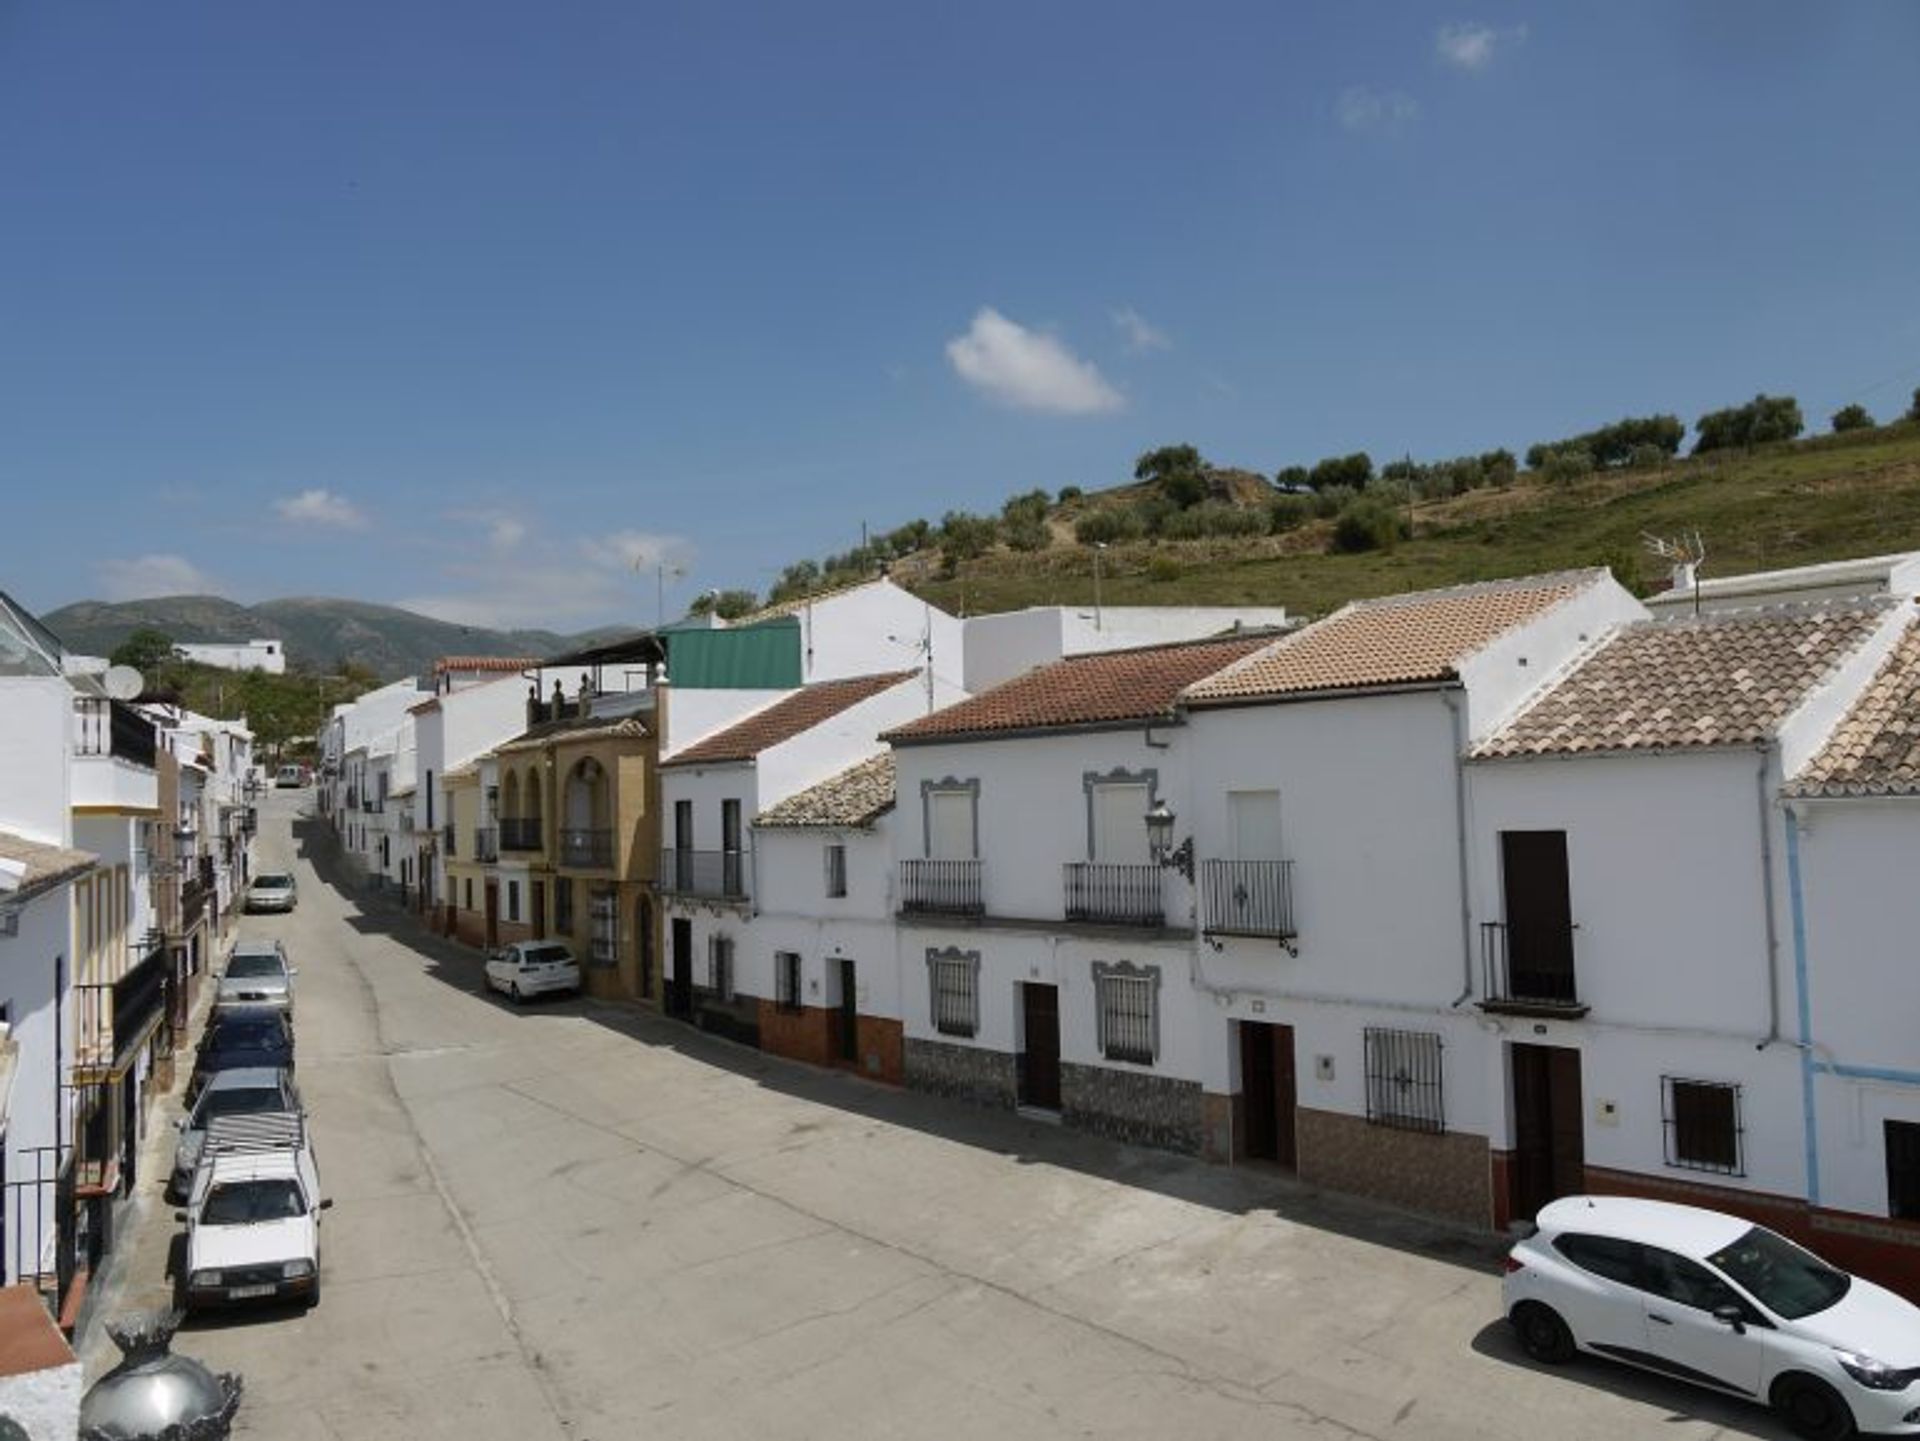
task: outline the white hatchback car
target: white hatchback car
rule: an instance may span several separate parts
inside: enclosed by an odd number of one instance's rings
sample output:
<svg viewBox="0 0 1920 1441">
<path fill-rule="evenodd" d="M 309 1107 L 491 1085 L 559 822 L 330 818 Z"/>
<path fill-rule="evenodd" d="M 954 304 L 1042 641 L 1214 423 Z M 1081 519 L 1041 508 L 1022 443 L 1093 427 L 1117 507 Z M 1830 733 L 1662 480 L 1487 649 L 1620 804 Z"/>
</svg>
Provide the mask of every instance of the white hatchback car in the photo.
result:
<svg viewBox="0 0 1920 1441">
<path fill-rule="evenodd" d="M 1743 1219 L 1699 1208 L 1629 1198 L 1574 1196 L 1554 1201 L 1539 1211 L 1536 1232 L 1510 1249 L 1503 1289 L 1504 1308 L 1529 1356 L 1555 1364 L 1587 1351 L 1772 1405 L 1799 1436 L 1825 1441 L 1852 1436 L 1856 1429 L 1880 1434 L 1920 1435 L 1920 1309 L 1881 1287 L 1838 1270 L 1791 1242 Z"/>
<path fill-rule="evenodd" d="M 578 993 L 582 986 L 580 970 L 569 947 L 553 941 L 522 941 L 493 952 L 485 964 L 488 987 L 504 992 L 518 1004 L 541 993 Z"/>
</svg>

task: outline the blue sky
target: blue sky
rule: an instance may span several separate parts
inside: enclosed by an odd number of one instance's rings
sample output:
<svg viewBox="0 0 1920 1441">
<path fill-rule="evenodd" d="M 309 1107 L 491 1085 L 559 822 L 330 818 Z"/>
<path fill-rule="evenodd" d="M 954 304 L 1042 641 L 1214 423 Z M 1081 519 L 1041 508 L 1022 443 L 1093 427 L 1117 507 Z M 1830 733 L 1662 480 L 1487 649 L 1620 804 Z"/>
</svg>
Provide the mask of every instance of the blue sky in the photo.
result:
<svg viewBox="0 0 1920 1441">
<path fill-rule="evenodd" d="M 1266 470 L 1353 449 L 1431 457 L 1549 438 L 1632 412 L 1698 413 L 1766 390 L 1796 393 L 1814 424 L 1851 399 L 1889 418 L 1920 381 L 1920 5 L 1643 4 L 1597 6 L 1044 3 L 745 5 L 422 3 L 0 3 L 0 490 L 5 494 L 5 586 L 31 605 L 209 589 L 243 600 L 316 593 L 414 605 L 459 621 L 553 626 L 653 621 L 662 564 L 670 612 L 706 587 L 766 588 L 783 564 L 947 508 L 993 509 L 1016 490 L 1116 484 L 1143 448 L 1189 440 L 1214 460 Z"/>
</svg>

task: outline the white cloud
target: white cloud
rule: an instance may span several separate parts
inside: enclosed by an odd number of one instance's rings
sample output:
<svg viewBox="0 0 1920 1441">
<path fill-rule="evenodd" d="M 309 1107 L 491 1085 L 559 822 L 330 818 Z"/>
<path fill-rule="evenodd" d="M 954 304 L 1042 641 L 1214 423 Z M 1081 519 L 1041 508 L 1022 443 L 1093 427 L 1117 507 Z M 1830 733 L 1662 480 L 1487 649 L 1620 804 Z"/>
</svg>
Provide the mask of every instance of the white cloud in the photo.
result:
<svg viewBox="0 0 1920 1441">
<path fill-rule="evenodd" d="M 1491 65 L 1499 51 L 1517 46 L 1525 40 L 1528 31 L 1524 25 L 1503 30 L 1481 23 L 1455 23 L 1441 27 L 1435 36 L 1436 53 L 1443 62 L 1458 69 L 1470 72 L 1479 72 Z"/>
<path fill-rule="evenodd" d="M 1344 129 L 1357 133 L 1394 133 L 1409 123 L 1418 115 L 1418 103 L 1411 97 L 1399 91 L 1379 91 L 1363 86 L 1352 86 L 1342 91 L 1335 101 L 1335 117 Z"/>
<path fill-rule="evenodd" d="M 1126 351 L 1131 354 L 1139 354 L 1171 347 L 1171 339 L 1164 331 L 1152 325 L 1133 308 L 1127 305 L 1110 312 L 1113 323 L 1123 334 Z"/>
<path fill-rule="evenodd" d="M 530 532 L 527 524 L 511 512 L 500 510 L 457 510 L 446 513 L 448 519 L 464 522 L 480 527 L 485 531 L 489 547 L 498 554 L 508 554 L 518 549 Z"/>
<path fill-rule="evenodd" d="M 154 553 L 128 558 L 103 560 L 96 564 L 96 574 L 108 600 L 120 601 L 189 594 L 219 594 L 219 583 L 181 555 Z"/>
<path fill-rule="evenodd" d="M 276 501 L 275 508 L 282 518 L 294 523 L 353 529 L 362 528 L 367 524 L 365 515 L 345 497 L 324 488 L 311 488 Z"/>
<path fill-rule="evenodd" d="M 989 307 L 980 309 L 967 332 L 947 342 L 947 358 L 962 379 L 993 398 L 1014 407 L 1067 415 L 1088 415 L 1122 410 L 1126 401 L 1090 362 L 1082 361 L 1055 337 L 1025 328 Z"/>
<path fill-rule="evenodd" d="M 500 628 L 538 628 L 567 631 L 602 623 L 651 624 L 664 592 L 669 619 L 678 612 L 676 588 L 690 570 L 696 552 L 683 537 L 626 530 L 562 541 L 532 537 L 524 523 L 498 512 L 484 512 L 461 516 L 487 526 L 493 555 L 460 559 L 441 568 L 447 588 L 400 601 L 402 606 L 452 623 Z M 518 552 L 510 564 L 501 562 L 498 541 L 509 533 Z"/>
</svg>

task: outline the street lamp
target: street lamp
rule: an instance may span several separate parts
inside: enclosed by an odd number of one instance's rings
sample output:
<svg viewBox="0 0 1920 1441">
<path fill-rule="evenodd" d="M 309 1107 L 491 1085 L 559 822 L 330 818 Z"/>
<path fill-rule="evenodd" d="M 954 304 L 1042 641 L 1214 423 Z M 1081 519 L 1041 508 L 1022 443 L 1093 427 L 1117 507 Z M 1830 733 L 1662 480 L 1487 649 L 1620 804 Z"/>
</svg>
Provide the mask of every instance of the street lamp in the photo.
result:
<svg viewBox="0 0 1920 1441">
<path fill-rule="evenodd" d="M 1194 853 L 1192 836 L 1188 837 L 1176 847 L 1171 846 L 1176 817 L 1164 800 L 1158 800 L 1145 815 L 1144 820 L 1152 856 L 1162 868 L 1176 870 L 1191 883 L 1194 878 Z"/>
</svg>

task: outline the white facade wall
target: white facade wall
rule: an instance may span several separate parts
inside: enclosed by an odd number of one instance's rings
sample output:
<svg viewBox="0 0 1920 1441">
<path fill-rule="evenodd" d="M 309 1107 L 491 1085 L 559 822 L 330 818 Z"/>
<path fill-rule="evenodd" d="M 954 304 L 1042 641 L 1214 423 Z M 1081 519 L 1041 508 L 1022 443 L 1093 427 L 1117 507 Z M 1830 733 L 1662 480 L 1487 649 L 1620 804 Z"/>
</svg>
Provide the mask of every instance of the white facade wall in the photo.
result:
<svg viewBox="0 0 1920 1441">
<path fill-rule="evenodd" d="M 936 676 L 955 688 L 965 685 L 962 622 L 883 579 L 799 606 L 794 612 L 801 628 L 802 682 L 811 683 L 930 665 Z"/>
<path fill-rule="evenodd" d="M 882 732 L 927 714 L 923 678 L 915 677 L 851 707 L 787 741 L 762 751 L 757 761 L 759 809 L 766 809 L 886 749 L 878 737 Z"/>
<path fill-rule="evenodd" d="M 70 685 L 59 677 L 0 677 L 0 827 L 43 844 L 67 844 L 70 838 L 71 770 L 68 760 L 74 694 Z"/>
<path fill-rule="evenodd" d="M 1220 634 L 1237 626 L 1256 628 L 1285 626 L 1288 617 L 1284 607 L 1104 607 L 1097 613 L 1091 609 L 1055 606 L 969 617 L 964 620 L 964 677 L 967 691 L 979 692 L 1038 667 L 1072 655 L 1200 639 Z"/>
<path fill-rule="evenodd" d="M 803 827 L 755 829 L 755 915 L 739 928 L 736 946 L 736 985 L 741 992 L 769 999 L 776 997 L 774 952 L 787 950 L 802 956 L 803 1002 L 810 1006 L 826 1006 L 837 978 L 829 972 L 829 961 L 846 957 L 856 961 L 857 1003 L 862 1014 L 898 1018 L 900 1004 L 894 928 L 891 911 L 889 818 L 883 817 L 872 830 Z M 846 846 L 847 896 L 827 897 L 825 849 L 832 843 Z"/>
<path fill-rule="evenodd" d="M 1498 638 L 1460 663 L 1459 676 L 1468 693 L 1468 741 L 1477 742 L 1492 734 L 1530 698 L 1563 675 L 1618 626 L 1648 618 L 1648 610 L 1609 574 Z"/>
<path fill-rule="evenodd" d="M 274 674 L 285 674 L 286 660 L 283 642 L 277 639 L 258 639 L 245 642 L 179 642 L 176 647 L 186 659 L 201 664 L 234 671 L 258 671 Z"/>
<path fill-rule="evenodd" d="M 63 1093 L 59 1083 L 63 1057 L 70 1061 L 74 1053 L 72 921 L 72 889 L 66 884 L 33 898 L 20 914 L 15 935 L 0 935 L 0 997 L 18 1050 L 6 1120 L 6 1175 L 9 1183 L 54 1176 L 57 1168 L 49 1157 L 33 1154 L 72 1137 L 71 1091 Z M 9 1207 L 4 1238 L 6 1270 L 10 1277 L 30 1268 L 50 1270 L 55 1240 L 55 1208 L 49 1203 L 43 1216 L 35 1217 L 23 1207 Z M 31 1232 L 37 1219 L 41 1233 Z"/>
<path fill-rule="evenodd" d="M 670 759 L 673 754 L 775 703 L 794 692 L 787 690 L 748 690 L 677 688 L 662 686 L 658 691 L 667 704 L 656 707 L 656 716 L 664 715 L 664 728 L 659 738 L 661 759 Z"/>
</svg>

